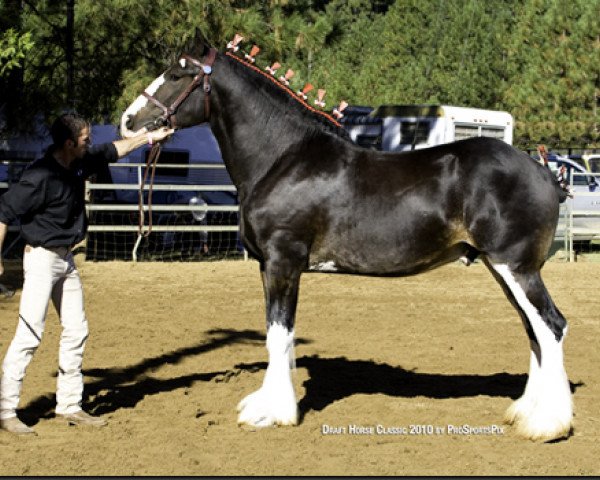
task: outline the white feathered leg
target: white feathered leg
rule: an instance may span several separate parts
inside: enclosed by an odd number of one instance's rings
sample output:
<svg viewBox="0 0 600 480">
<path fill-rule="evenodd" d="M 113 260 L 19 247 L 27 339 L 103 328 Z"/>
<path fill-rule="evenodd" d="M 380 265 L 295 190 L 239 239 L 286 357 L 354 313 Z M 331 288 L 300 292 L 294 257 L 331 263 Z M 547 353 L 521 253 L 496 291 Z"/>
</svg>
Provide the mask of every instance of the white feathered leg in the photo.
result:
<svg viewBox="0 0 600 480">
<path fill-rule="evenodd" d="M 539 383 L 540 370 L 536 354 L 532 349 L 530 356 L 530 368 L 528 378 L 523 395 L 518 399 L 512 403 L 505 413 L 504 421 L 508 424 L 513 424 L 518 423 L 524 418 L 528 417 L 535 407 L 536 401 L 536 392 L 540 390 Z"/>
<path fill-rule="evenodd" d="M 568 436 L 572 426 L 573 410 L 572 397 L 563 359 L 563 343 L 567 328 L 559 341 L 541 316 L 538 310 L 529 300 L 525 292 L 506 265 L 493 265 L 493 267 L 503 278 L 520 307 L 527 316 L 539 345 L 539 353 L 532 350 L 531 354 L 529 378 L 523 396 L 513 403 L 506 412 L 505 421 L 513 424 L 520 435 L 533 440 L 548 441 Z"/>
<path fill-rule="evenodd" d="M 286 328 L 278 324 L 274 324 L 268 329 L 266 342 L 269 355 L 269 362 L 261 388 L 244 398 L 238 405 L 238 424 L 244 424 L 257 427 L 264 427 L 276 425 L 297 425 L 298 415 L 296 398 L 291 376 L 291 369 L 294 365 L 294 331 L 289 332 Z"/>
</svg>

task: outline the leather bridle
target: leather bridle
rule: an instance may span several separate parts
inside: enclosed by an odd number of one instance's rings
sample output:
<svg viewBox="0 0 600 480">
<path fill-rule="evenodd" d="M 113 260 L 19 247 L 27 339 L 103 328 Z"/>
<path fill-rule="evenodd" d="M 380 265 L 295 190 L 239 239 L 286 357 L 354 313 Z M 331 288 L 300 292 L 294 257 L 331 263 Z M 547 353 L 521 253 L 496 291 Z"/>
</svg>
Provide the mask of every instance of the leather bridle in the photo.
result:
<svg viewBox="0 0 600 480">
<path fill-rule="evenodd" d="M 154 97 L 146 92 L 142 93 L 147 99 L 163 110 L 163 114 L 152 122 L 151 124 L 146 126 L 147 130 L 153 130 L 165 126 L 169 126 L 172 128 L 177 128 L 177 124 L 175 114 L 180 105 L 184 102 L 194 89 L 203 83 L 203 89 L 205 93 L 204 100 L 204 120 L 208 121 L 210 117 L 210 94 L 211 90 L 210 77 L 217 52 L 214 48 L 210 48 L 204 63 L 188 55 L 184 54 L 181 58 L 185 59 L 200 69 L 186 89 L 178 96 L 171 106 L 167 107 Z M 156 166 L 161 150 L 160 141 L 153 145 L 147 160 L 144 176 L 141 182 L 138 194 L 138 202 L 139 218 L 138 233 L 140 237 L 146 237 L 152 232 L 152 190 Z M 144 219 L 143 194 L 149 171 L 151 171 L 148 193 L 148 211 L 149 215 L 148 228 L 144 233 Z"/>
<path fill-rule="evenodd" d="M 188 55 L 184 54 L 181 58 L 185 59 L 200 69 L 186 89 L 179 95 L 171 105 L 167 107 L 153 96 L 145 92 L 141 92 L 147 99 L 163 110 L 163 114 L 159 117 L 150 125 L 146 126 L 149 131 L 164 126 L 169 126 L 173 128 L 177 128 L 177 124 L 175 114 L 178 108 L 199 85 L 203 82 L 204 98 L 204 106 L 205 122 L 210 118 L 210 100 L 209 96 L 211 91 L 210 78 L 212 71 L 212 66 L 215 60 L 217 51 L 213 48 L 210 48 L 204 63 Z"/>
</svg>

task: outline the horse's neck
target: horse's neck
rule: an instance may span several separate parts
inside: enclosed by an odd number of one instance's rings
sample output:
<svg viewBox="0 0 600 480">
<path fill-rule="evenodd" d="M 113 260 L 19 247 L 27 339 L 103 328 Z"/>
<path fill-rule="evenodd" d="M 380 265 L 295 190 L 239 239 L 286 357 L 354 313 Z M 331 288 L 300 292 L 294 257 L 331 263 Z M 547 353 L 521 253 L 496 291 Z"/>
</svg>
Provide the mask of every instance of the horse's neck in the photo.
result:
<svg viewBox="0 0 600 480">
<path fill-rule="evenodd" d="M 252 189 L 254 185 L 268 173 L 276 162 L 287 156 L 292 149 L 308 141 L 305 136 L 307 130 L 300 115 L 296 116 L 292 114 L 282 121 L 283 117 L 275 110 L 278 103 L 262 96 L 270 94 L 256 89 L 256 85 L 251 85 L 231 68 L 226 61 L 214 69 L 219 71 L 218 81 L 213 84 L 213 101 L 215 105 L 210 121 L 212 130 L 219 144 L 224 161 L 234 184 L 242 195 Z M 316 141 L 314 134 L 310 141 Z"/>
</svg>

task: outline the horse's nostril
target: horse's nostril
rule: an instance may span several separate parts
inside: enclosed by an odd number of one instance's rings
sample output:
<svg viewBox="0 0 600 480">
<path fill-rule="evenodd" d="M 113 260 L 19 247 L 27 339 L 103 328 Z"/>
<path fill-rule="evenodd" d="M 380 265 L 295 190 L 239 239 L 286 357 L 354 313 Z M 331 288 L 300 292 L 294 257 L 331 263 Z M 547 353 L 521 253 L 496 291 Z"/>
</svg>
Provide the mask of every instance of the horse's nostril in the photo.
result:
<svg viewBox="0 0 600 480">
<path fill-rule="evenodd" d="M 125 125 L 127 129 L 131 129 L 133 126 L 133 116 L 130 114 L 127 119 L 125 123 Z"/>
</svg>

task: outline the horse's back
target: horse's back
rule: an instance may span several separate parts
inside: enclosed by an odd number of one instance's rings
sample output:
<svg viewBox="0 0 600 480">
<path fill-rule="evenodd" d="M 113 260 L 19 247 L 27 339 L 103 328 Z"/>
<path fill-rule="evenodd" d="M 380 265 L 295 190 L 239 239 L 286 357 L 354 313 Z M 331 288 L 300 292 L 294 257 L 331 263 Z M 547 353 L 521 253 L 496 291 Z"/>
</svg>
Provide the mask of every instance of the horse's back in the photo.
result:
<svg viewBox="0 0 600 480">
<path fill-rule="evenodd" d="M 524 153 L 500 141 L 484 138 L 476 138 L 405 153 L 378 152 L 345 145 L 344 156 L 334 149 L 330 157 L 322 144 L 320 156 L 309 156 L 300 161 L 283 163 L 256 188 L 247 224 L 255 230 L 251 234 L 266 239 L 275 228 L 292 231 L 310 246 L 312 265 L 335 265 L 341 271 L 378 274 L 401 274 L 418 272 L 460 258 L 469 245 L 495 258 L 518 257 L 517 262 L 531 261 L 537 264 L 545 258 L 558 219 L 558 196 L 552 174 Z"/>
</svg>

